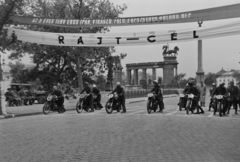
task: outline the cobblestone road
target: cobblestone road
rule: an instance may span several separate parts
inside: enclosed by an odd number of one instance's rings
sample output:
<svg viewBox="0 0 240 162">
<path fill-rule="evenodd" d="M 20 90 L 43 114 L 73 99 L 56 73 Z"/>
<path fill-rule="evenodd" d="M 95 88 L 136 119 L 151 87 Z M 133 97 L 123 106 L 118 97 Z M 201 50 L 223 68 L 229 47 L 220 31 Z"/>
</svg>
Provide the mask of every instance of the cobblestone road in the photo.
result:
<svg viewBox="0 0 240 162">
<path fill-rule="evenodd" d="M 211 112 L 205 111 L 205 114 L 195 115 L 185 115 L 185 111 L 179 112 L 176 105 L 177 98 L 166 100 L 166 108 L 163 114 L 157 113 L 151 114 L 147 114 L 145 106 L 146 102 L 131 104 L 127 105 L 128 113 L 124 114 L 115 113 L 110 115 L 106 114 L 105 110 L 97 111 L 94 113 L 86 113 L 78 114 L 74 111 L 70 111 L 63 114 L 53 113 L 49 115 L 41 115 L 15 118 L 0 120 L 0 161 L 5 162 L 101 162 L 154 162 L 158 161 L 165 162 L 240 162 L 240 117 L 232 115 L 233 110 L 229 116 L 223 117 L 213 116 Z"/>
</svg>

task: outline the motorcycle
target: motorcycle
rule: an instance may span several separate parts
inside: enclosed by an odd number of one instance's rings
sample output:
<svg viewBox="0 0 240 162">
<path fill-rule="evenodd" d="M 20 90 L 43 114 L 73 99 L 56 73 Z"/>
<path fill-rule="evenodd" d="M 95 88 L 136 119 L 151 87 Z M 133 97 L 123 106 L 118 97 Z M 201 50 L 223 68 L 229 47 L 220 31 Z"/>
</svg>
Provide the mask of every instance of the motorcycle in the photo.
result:
<svg viewBox="0 0 240 162">
<path fill-rule="evenodd" d="M 190 110 L 193 114 L 193 112 L 195 108 L 195 103 L 196 105 L 195 101 L 196 102 L 194 99 L 195 96 L 192 94 L 187 94 L 187 98 L 186 109 L 186 113 L 188 116 Z"/>
<path fill-rule="evenodd" d="M 43 109 L 43 113 L 46 115 L 50 113 L 52 111 L 57 111 L 59 113 L 63 113 L 65 110 L 63 105 L 60 107 L 57 106 L 56 101 L 58 98 L 56 95 L 48 95 L 48 96 L 45 103 L 44 102 Z"/>
<path fill-rule="evenodd" d="M 186 108 L 187 99 L 188 95 L 184 94 L 180 94 L 179 102 L 178 106 L 179 104 L 179 111 L 182 111 L 182 107 L 183 108 L 187 109 Z"/>
<path fill-rule="evenodd" d="M 120 112 L 122 108 L 121 109 L 121 105 L 120 103 L 118 94 L 116 92 L 113 94 L 109 94 L 108 97 L 109 98 L 105 106 L 106 111 L 109 115 L 110 114 L 114 111 L 112 110 L 117 110 L 115 111 Z"/>
<path fill-rule="evenodd" d="M 147 111 L 149 115 L 152 111 L 156 112 L 158 108 L 158 100 L 155 98 L 157 97 L 156 94 L 152 93 L 150 93 L 146 96 L 148 97 L 147 107 Z"/>
<path fill-rule="evenodd" d="M 222 117 L 220 116 L 225 115 L 224 107 L 226 106 L 226 101 L 225 103 L 226 100 L 225 99 L 226 97 L 222 95 L 215 95 L 214 98 L 216 101 L 216 106 L 214 112 L 215 114 L 216 111 L 219 112 L 219 116 Z"/>
<path fill-rule="evenodd" d="M 77 113 L 81 113 L 84 109 L 86 112 L 90 112 L 91 111 L 90 104 L 87 100 L 87 97 L 91 94 L 80 94 L 80 96 L 79 100 L 76 105 L 76 109 Z"/>
</svg>

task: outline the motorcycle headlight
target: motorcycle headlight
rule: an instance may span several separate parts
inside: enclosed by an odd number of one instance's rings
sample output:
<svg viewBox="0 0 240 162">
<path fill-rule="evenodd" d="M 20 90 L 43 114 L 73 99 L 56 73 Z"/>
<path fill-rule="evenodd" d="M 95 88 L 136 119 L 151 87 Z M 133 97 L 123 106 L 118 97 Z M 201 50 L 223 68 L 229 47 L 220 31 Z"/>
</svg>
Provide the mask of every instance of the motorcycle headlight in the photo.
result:
<svg viewBox="0 0 240 162">
<path fill-rule="evenodd" d="M 153 97 L 153 93 L 150 93 L 146 96 L 149 97 Z"/>
<path fill-rule="evenodd" d="M 224 97 L 221 95 L 217 95 L 216 98 L 218 99 L 222 99 Z"/>
<path fill-rule="evenodd" d="M 113 96 L 113 94 L 111 94 L 107 97 L 112 98 Z"/>
<path fill-rule="evenodd" d="M 184 94 L 180 94 L 180 97 L 184 97 L 185 95 Z"/>
<path fill-rule="evenodd" d="M 189 94 L 188 97 L 190 98 L 194 98 L 194 95 L 193 94 Z"/>
</svg>

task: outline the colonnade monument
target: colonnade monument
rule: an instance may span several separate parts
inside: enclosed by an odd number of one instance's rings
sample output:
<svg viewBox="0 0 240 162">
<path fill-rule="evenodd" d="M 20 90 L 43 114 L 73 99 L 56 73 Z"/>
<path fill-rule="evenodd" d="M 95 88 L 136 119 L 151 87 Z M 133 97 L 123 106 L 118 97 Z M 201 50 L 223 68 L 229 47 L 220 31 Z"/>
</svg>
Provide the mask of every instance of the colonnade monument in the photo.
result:
<svg viewBox="0 0 240 162">
<path fill-rule="evenodd" d="M 142 85 L 141 87 L 139 80 L 142 79 L 148 82 L 147 73 L 147 69 L 152 69 L 152 78 L 149 79 L 153 80 L 156 80 L 156 69 L 158 68 L 162 68 L 163 70 L 163 78 L 162 83 L 163 85 L 167 85 L 174 77 L 174 76 L 178 75 L 177 71 L 178 71 L 177 53 L 179 49 L 176 45 L 173 50 L 168 50 L 168 45 L 164 45 L 163 48 L 163 62 L 152 62 L 134 63 L 126 64 L 127 77 L 127 81 L 126 90 L 136 90 L 141 89 Z M 138 73 L 139 70 L 142 70 L 142 78 L 139 78 Z M 132 77 L 132 71 L 133 73 L 133 79 Z"/>
</svg>

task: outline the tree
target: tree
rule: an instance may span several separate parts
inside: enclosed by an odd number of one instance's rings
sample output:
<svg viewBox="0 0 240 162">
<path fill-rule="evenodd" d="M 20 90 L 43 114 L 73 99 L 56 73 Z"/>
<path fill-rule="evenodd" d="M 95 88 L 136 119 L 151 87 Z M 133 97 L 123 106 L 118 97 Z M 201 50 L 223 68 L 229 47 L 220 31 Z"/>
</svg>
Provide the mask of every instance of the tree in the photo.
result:
<svg viewBox="0 0 240 162">
<path fill-rule="evenodd" d="M 91 75 L 95 74 L 97 68 L 100 72 L 105 72 L 107 63 L 107 59 L 115 51 L 114 47 L 73 47 L 51 46 L 18 42 L 11 46 L 12 51 L 10 58 L 13 59 L 17 59 L 23 57 L 24 53 L 28 52 L 32 57 L 33 61 L 38 67 L 47 72 L 49 83 L 60 82 L 69 82 L 78 80 L 78 85 L 82 90 L 82 85 L 83 75 Z M 107 0 L 108 1 L 96 0 L 71 0 L 51 1 L 37 0 L 39 1 L 29 0 L 28 15 L 34 15 L 34 16 L 50 18 L 52 17 L 57 18 L 93 19 L 108 19 L 117 18 L 126 9 L 126 5 L 120 6 L 115 6 Z M 78 28 L 64 28 L 44 26 L 29 25 L 27 29 L 47 32 L 70 33 L 101 33 L 109 31 L 109 27 L 100 27 Z"/>
<path fill-rule="evenodd" d="M 103 75 L 97 75 L 96 78 L 97 76 L 96 83 L 97 87 L 101 90 L 105 90 L 106 79 L 105 78 Z"/>
<path fill-rule="evenodd" d="M 22 8 L 25 4 L 26 6 L 26 1 L 22 0 L 0 0 L 0 52 L 4 53 L 6 48 L 15 42 L 17 38 L 16 37 L 14 33 L 12 33 L 11 38 L 8 38 L 7 33 L 7 28 L 12 22 L 11 17 L 15 15 L 19 15 L 23 14 L 23 10 Z"/>
<path fill-rule="evenodd" d="M 214 73 L 209 72 L 205 77 L 205 84 L 209 86 L 213 84 L 211 83 L 216 83 L 216 74 Z"/>
<path fill-rule="evenodd" d="M 177 75 L 169 82 L 171 83 L 167 84 L 167 86 L 172 87 L 185 87 L 186 83 L 186 79 L 185 78 L 186 74 L 182 73 L 181 73 Z"/>
<path fill-rule="evenodd" d="M 18 61 L 14 64 L 10 62 L 9 65 L 11 69 L 10 71 L 12 75 L 13 79 L 12 82 L 18 83 L 22 83 L 22 74 L 24 70 L 25 66 L 24 64 Z"/>
<path fill-rule="evenodd" d="M 238 70 L 234 71 L 233 75 L 234 79 L 235 77 L 237 81 L 240 81 L 240 71 L 236 71 Z"/>
</svg>

